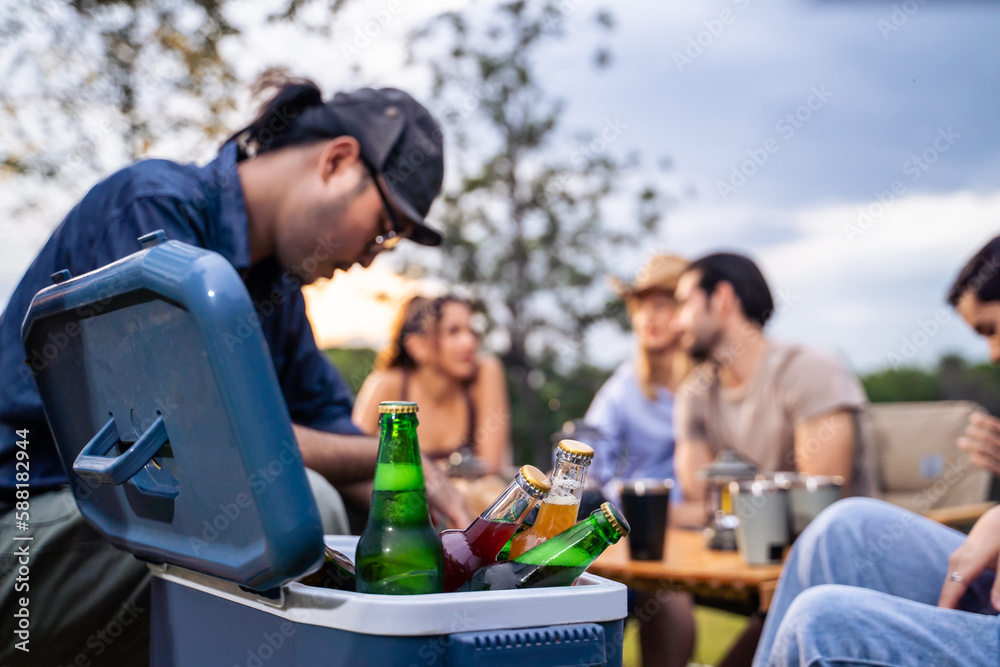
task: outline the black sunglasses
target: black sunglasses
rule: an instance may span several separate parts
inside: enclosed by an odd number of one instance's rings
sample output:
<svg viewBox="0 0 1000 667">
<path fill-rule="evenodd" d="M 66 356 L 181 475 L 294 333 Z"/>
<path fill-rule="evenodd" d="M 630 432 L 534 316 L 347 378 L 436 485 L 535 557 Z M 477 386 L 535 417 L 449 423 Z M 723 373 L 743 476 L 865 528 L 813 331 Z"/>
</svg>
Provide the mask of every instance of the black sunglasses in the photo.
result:
<svg viewBox="0 0 1000 667">
<path fill-rule="evenodd" d="M 400 221 L 398 213 L 387 196 L 387 185 L 382 175 L 369 164 L 365 163 L 382 200 L 384 208 L 392 226 L 391 230 L 385 234 L 379 234 L 375 239 L 374 244 L 390 251 L 402 240 L 409 237 L 412 233 L 412 225 L 404 229 Z"/>
</svg>

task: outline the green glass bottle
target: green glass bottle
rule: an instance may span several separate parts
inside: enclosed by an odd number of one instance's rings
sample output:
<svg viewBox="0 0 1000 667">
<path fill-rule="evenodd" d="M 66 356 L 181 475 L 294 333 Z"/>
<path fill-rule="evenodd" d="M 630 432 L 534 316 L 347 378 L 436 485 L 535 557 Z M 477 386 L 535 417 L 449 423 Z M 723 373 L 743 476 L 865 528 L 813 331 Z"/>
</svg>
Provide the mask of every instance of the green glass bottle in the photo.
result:
<svg viewBox="0 0 1000 667">
<path fill-rule="evenodd" d="M 410 402 L 382 402 L 380 406 L 380 443 L 370 512 L 367 525 L 359 540 L 356 555 L 356 578 L 358 591 L 364 593 L 405 595 L 443 592 L 444 559 L 441 541 L 431 523 L 417 437 L 417 404 Z"/>
<path fill-rule="evenodd" d="M 610 503 L 605 503 L 586 519 L 535 547 L 513 560 L 495 563 L 477 570 L 469 581 L 461 587 L 459 591 L 475 591 L 571 585 L 608 546 L 617 542 L 629 533 L 629 525 L 617 507 Z"/>
<path fill-rule="evenodd" d="M 302 578 L 301 583 L 309 586 L 349 591 L 357 591 L 354 563 L 343 554 L 324 544 L 325 548 L 324 561 L 319 570 Z"/>
</svg>

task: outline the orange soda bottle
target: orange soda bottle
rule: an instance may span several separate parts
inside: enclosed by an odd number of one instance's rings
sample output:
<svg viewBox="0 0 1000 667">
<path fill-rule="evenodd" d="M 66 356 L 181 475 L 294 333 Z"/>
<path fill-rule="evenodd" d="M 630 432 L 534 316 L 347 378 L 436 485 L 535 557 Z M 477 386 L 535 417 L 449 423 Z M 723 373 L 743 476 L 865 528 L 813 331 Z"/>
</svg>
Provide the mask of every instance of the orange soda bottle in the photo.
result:
<svg viewBox="0 0 1000 667">
<path fill-rule="evenodd" d="M 516 535 L 511 542 L 509 559 L 513 560 L 525 552 L 554 536 L 575 525 L 588 467 L 592 462 L 594 451 L 590 446 L 578 441 L 566 439 L 559 442 L 557 447 L 555 467 L 550 478 L 551 490 L 539 506 L 538 515 L 532 527 Z"/>
</svg>

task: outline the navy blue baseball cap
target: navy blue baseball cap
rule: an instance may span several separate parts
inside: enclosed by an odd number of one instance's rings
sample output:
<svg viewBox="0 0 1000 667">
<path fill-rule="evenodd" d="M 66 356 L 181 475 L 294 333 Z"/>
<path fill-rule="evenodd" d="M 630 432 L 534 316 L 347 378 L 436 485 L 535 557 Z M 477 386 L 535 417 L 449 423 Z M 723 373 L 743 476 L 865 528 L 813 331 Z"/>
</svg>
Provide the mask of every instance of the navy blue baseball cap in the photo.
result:
<svg viewBox="0 0 1000 667">
<path fill-rule="evenodd" d="M 354 137 L 359 141 L 362 159 L 372 172 L 397 233 L 408 225 L 413 229 L 408 238 L 421 245 L 436 246 L 442 242 L 442 234 L 426 224 L 425 220 L 434 199 L 440 193 L 443 180 L 443 134 L 438 124 L 425 108 L 405 92 L 391 88 L 374 89 L 365 88 L 353 92 L 337 94 L 324 104 L 327 115 L 332 116 L 343 133 Z"/>
</svg>

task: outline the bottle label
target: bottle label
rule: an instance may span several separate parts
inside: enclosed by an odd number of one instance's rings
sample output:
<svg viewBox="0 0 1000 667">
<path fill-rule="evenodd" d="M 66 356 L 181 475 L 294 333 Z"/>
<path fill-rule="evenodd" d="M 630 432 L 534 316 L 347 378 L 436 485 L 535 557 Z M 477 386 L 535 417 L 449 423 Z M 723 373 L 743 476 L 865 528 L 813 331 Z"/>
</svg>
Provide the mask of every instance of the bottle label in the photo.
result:
<svg viewBox="0 0 1000 667">
<path fill-rule="evenodd" d="M 425 489 L 422 466 L 418 464 L 392 464 L 377 466 L 373 484 L 374 491 L 412 491 Z"/>
</svg>

